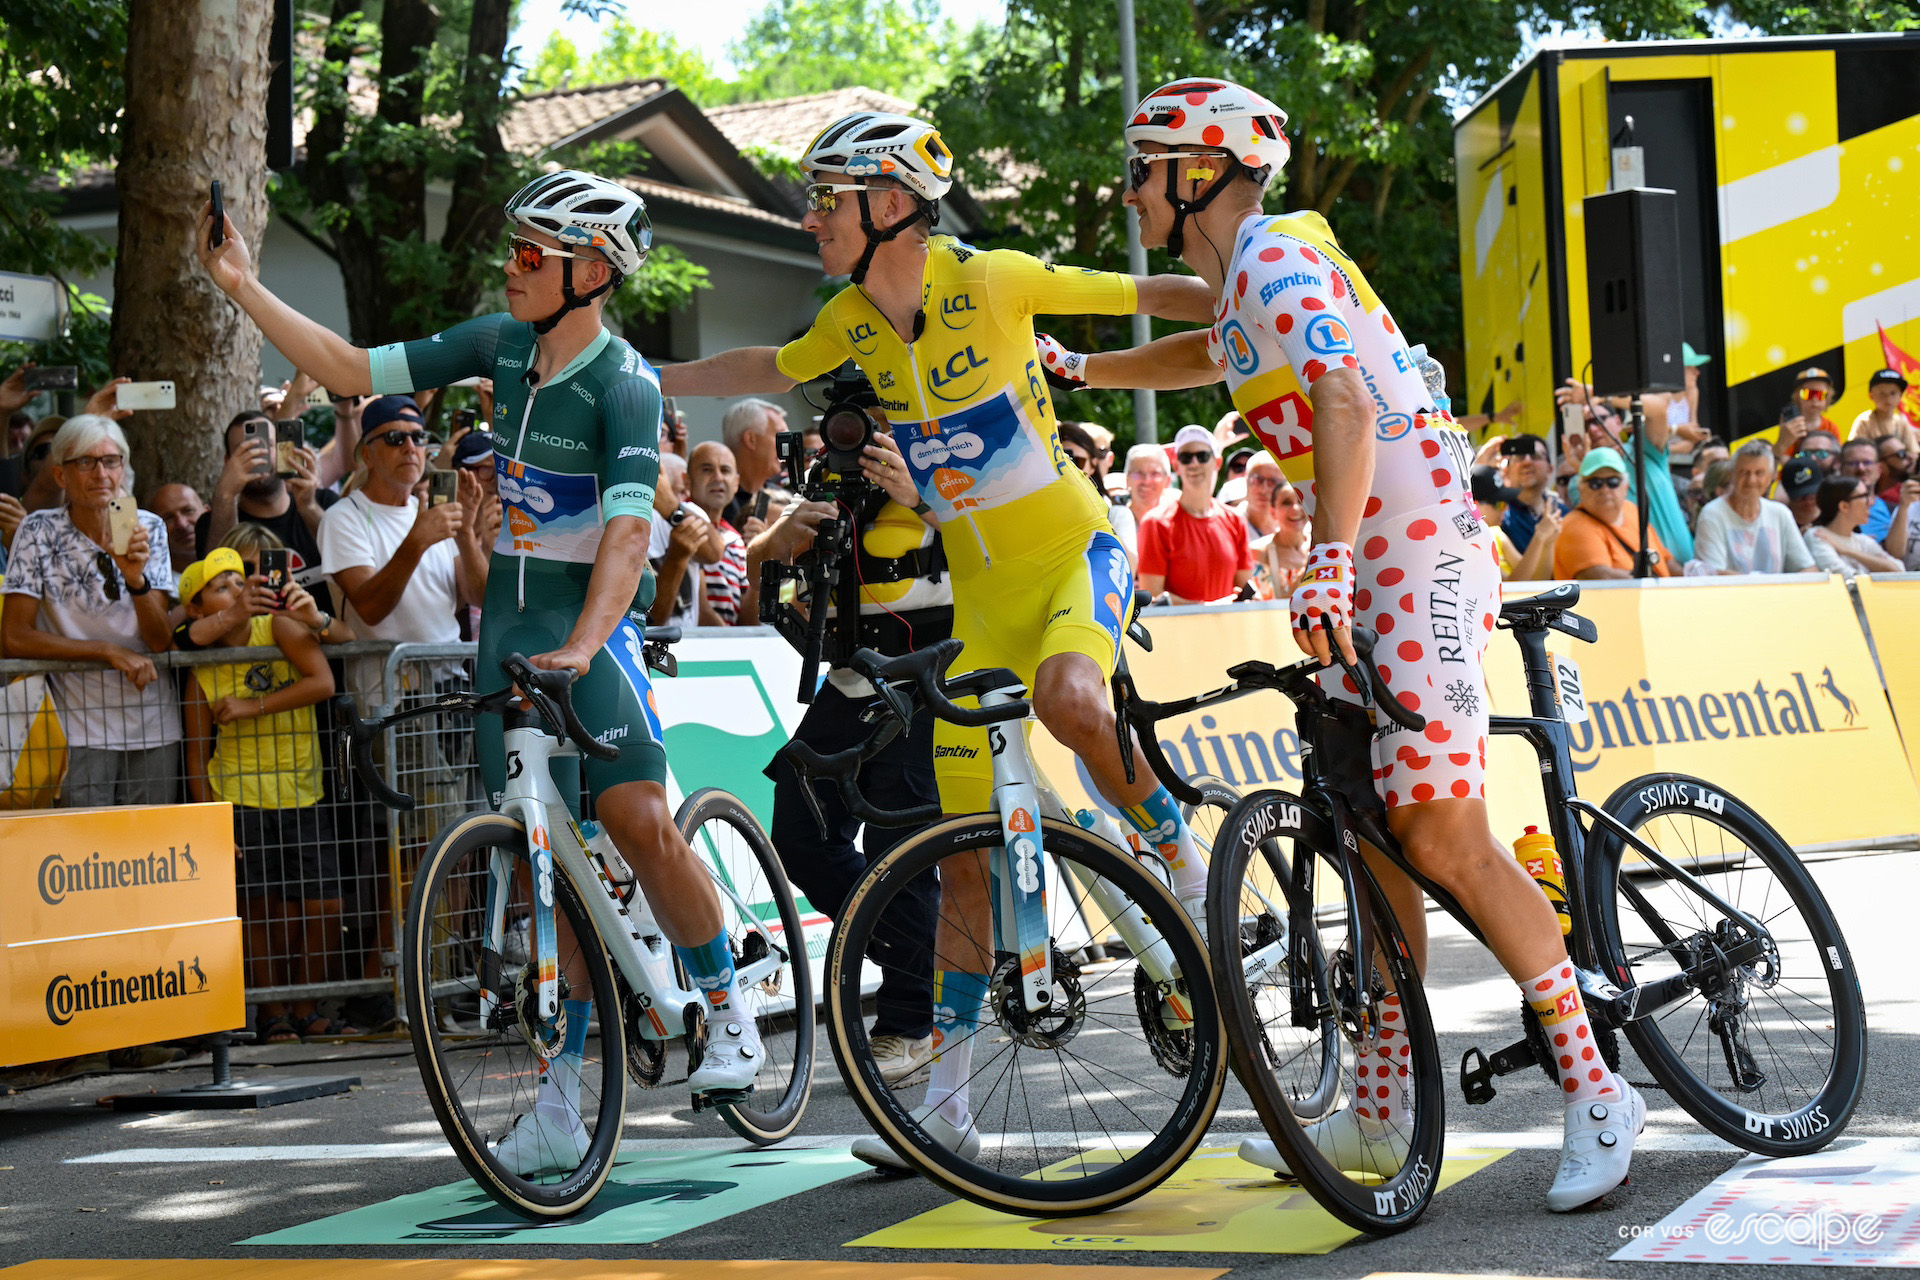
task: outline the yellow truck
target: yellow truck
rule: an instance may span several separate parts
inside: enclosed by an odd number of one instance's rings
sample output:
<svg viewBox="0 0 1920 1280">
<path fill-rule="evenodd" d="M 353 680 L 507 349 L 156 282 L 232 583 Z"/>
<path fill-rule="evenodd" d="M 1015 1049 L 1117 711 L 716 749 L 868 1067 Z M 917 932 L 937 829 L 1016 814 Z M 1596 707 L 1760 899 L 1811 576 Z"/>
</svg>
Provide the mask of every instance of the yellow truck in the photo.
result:
<svg viewBox="0 0 1920 1280">
<path fill-rule="evenodd" d="M 1590 357 L 1582 199 L 1609 190 L 1618 146 L 1642 148 L 1646 185 L 1677 192 L 1681 241 L 1678 292 L 1687 343 L 1712 360 L 1701 369 L 1701 419 L 1725 439 L 1777 426 L 1801 368 L 1820 366 L 1834 377 L 1838 398 L 1829 415 L 1843 435 L 1868 404 L 1867 379 L 1891 360 L 1882 338 L 1901 351 L 1920 350 L 1920 36 L 1841 36 L 1579 44 L 1545 48 L 1499 83 L 1455 123 L 1466 369 L 1455 413 L 1492 413 L 1518 400 L 1525 430 L 1549 435 L 1554 419 L 1552 388 L 1567 376 L 1583 376 Z"/>
</svg>

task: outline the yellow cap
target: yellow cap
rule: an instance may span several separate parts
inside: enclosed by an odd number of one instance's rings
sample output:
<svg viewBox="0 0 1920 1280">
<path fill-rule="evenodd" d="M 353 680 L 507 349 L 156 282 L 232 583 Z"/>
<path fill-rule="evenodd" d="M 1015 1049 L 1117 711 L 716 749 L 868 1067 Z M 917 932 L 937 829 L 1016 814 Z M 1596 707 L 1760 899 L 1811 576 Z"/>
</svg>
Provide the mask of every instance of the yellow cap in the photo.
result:
<svg viewBox="0 0 1920 1280">
<path fill-rule="evenodd" d="M 222 573 L 229 572 L 245 574 L 245 564 L 237 551 L 228 547 L 220 547 L 212 551 L 205 559 L 189 565 L 182 573 L 179 580 L 179 600 L 190 604 L 200 592 L 207 582 Z"/>
</svg>

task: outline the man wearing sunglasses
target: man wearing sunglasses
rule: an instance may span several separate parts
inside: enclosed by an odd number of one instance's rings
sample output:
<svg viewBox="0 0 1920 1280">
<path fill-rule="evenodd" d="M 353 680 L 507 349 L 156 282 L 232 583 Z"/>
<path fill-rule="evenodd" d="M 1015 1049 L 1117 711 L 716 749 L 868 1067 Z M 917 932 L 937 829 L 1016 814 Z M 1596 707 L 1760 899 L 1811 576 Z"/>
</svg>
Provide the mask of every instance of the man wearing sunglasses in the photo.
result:
<svg viewBox="0 0 1920 1280">
<path fill-rule="evenodd" d="M 1490 536 L 1467 490 L 1469 450 L 1424 379 L 1395 321 L 1317 213 L 1264 214 L 1263 189 L 1290 157 L 1283 111 L 1255 92 L 1224 81 L 1193 77 L 1149 93 L 1130 116 L 1125 136 L 1134 149 L 1124 202 L 1139 211 L 1142 242 L 1178 254 L 1217 291 L 1219 317 L 1206 333 L 1175 335 L 1130 351 L 1069 357 L 1090 385 L 1177 388 L 1226 379 L 1235 405 L 1310 506 L 1314 544 L 1289 608 L 1296 645 L 1328 662 L 1336 645 L 1351 659 L 1350 629 L 1361 622 L 1387 638 L 1380 670 L 1394 696 L 1428 719 L 1424 740 L 1409 745 L 1405 731 L 1378 734 L 1372 745 L 1375 784 L 1392 830 L 1415 866 L 1459 900 L 1541 1021 L 1570 1044 L 1591 1032 L 1552 908 L 1492 832 L 1485 795 L 1484 745 L 1489 727 L 1483 658 L 1499 606 L 1500 579 Z M 1635 1090 L 1611 1072 L 1566 1058 L 1561 1068 L 1564 1138 L 1560 1166 L 1546 1199 L 1551 1210 L 1564 1212 L 1602 1197 L 1623 1181 L 1645 1111 Z M 1404 1154 L 1408 1088 L 1402 1073 L 1307 1130 L 1313 1143 L 1344 1169 L 1363 1169 Z M 1421 966 L 1426 958 L 1421 893 L 1403 873 L 1375 864 Z M 1244 1143 L 1241 1157 L 1277 1170 L 1286 1164 L 1272 1141 Z M 1358 702 L 1359 691 L 1338 673 L 1322 678 L 1332 696 Z M 1398 997 L 1387 996 L 1382 1018 L 1392 1020 Z"/>
<path fill-rule="evenodd" d="M 337 393 L 390 395 L 484 376 L 493 379 L 498 488 L 506 512 L 487 573 L 477 669 L 483 690 L 501 686 L 500 659 L 517 649 L 542 668 L 577 670 L 572 702 L 590 733 L 621 744 L 617 761 L 587 761 L 584 772 L 601 822 L 640 882 L 678 956 L 708 996 L 706 1051 L 689 1084 L 692 1093 L 732 1099 L 751 1087 L 763 1057 L 753 1022 L 743 1012 L 717 895 L 700 860 L 679 835 L 665 789 L 665 758 L 635 622 L 653 598 L 646 558 L 663 416 L 658 379 L 639 353 L 603 326 L 605 297 L 640 268 L 651 246 L 651 226 L 641 197 L 615 181 L 571 169 L 535 178 L 508 201 L 505 212 L 514 229 L 505 269 L 506 312 L 474 318 L 429 339 L 364 350 L 298 313 L 267 291 L 250 270 L 247 248 L 228 219 L 220 245 L 211 246 L 212 207 L 203 207 L 195 246 L 205 268 L 291 362 Z M 589 1146 L 575 1091 L 590 1009 L 584 1002 L 570 1012 L 568 1037 L 533 1106 L 500 1141 L 497 1154 L 518 1174 L 577 1165 Z M 503 788 L 507 761 L 498 732 L 476 734 L 484 783 L 494 796 Z M 400 431 L 401 441 L 367 441 L 361 450 L 419 451 Z M 555 771 L 562 795 L 578 795 L 562 763 Z M 587 987 L 584 969 L 566 975 L 577 991 Z M 563 935 L 561 955 L 579 953 Z"/>
<path fill-rule="evenodd" d="M 825 274 L 851 278 L 804 335 L 782 348 L 744 348 L 662 370 L 662 384 L 672 396 L 777 393 L 853 360 L 871 380 L 899 445 L 898 455 L 870 445 L 866 465 L 876 477 L 901 458 L 921 498 L 917 512 L 940 530 L 952 572 L 956 636 L 966 645 L 953 670 L 1008 667 L 1029 683 L 1036 713 L 1054 737 L 1085 762 L 1098 788 L 1173 865 L 1176 894 L 1203 914 L 1204 868 L 1172 798 L 1137 761 L 1134 783 L 1125 778 L 1106 689 L 1133 590 L 1128 556 L 1109 526 L 1104 501 L 1064 457 L 1032 325 L 1034 314 L 1145 314 L 1202 322 L 1212 314 L 1207 289 L 1191 277 L 1144 277 L 1052 266 L 1012 250 L 982 251 L 931 231 L 951 182 L 951 155 L 931 124 L 911 117 L 861 111 L 836 121 L 811 142 L 800 164 L 811 180 L 803 228 L 816 239 Z M 942 877 L 945 900 L 939 939 L 944 1041 L 921 1112 L 930 1132 L 956 1150 L 977 1151 L 981 1139 L 967 1108 L 971 1045 L 991 964 L 965 938 L 983 936 L 988 900 L 983 878 L 958 872 Z M 941 723 L 935 732 L 941 806 L 956 815 L 991 810 L 992 758 L 984 732 Z M 862 1139 L 854 1154 L 875 1163 L 905 1167 L 876 1139 Z"/>
<path fill-rule="evenodd" d="M 1247 526 L 1241 515 L 1214 498 L 1214 485 L 1221 466 L 1212 431 L 1193 423 L 1178 430 L 1174 442 L 1181 483 L 1177 501 L 1163 505 L 1139 524 L 1139 587 L 1157 598 L 1165 590 L 1173 604 L 1208 603 L 1230 599 L 1252 576 L 1255 564 Z"/>
<path fill-rule="evenodd" d="M 1553 570 L 1555 578 L 1596 580 L 1632 578 L 1638 548 L 1639 524 L 1636 506 L 1626 498 L 1628 465 L 1619 450 L 1604 446 L 1590 449 L 1579 468 L 1579 502 L 1563 523 L 1555 551 Z M 1647 532 L 1654 559 L 1654 574 L 1663 577 L 1676 575 L 1680 568 L 1663 543 L 1656 529 L 1649 525 Z"/>
</svg>

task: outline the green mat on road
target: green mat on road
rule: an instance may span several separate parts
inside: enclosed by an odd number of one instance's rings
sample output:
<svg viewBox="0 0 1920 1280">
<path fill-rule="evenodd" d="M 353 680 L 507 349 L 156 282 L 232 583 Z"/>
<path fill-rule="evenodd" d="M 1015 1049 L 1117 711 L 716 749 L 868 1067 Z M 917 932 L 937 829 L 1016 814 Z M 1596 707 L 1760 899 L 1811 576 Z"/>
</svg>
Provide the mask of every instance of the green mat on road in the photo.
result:
<svg viewBox="0 0 1920 1280">
<path fill-rule="evenodd" d="M 588 1207 L 570 1218 L 540 1221 L 525 1219 L 496 1204 L 472 1180 L 450 1184 L 241 1241 L 249 1245 L 438 1244 L 453 1242 L 521 1244 L 644 1244 L 870 1170 L 844 1150 L 748 1151 L 628 1155 L 618 1159 L 609 1180 Z"/>
</svg>

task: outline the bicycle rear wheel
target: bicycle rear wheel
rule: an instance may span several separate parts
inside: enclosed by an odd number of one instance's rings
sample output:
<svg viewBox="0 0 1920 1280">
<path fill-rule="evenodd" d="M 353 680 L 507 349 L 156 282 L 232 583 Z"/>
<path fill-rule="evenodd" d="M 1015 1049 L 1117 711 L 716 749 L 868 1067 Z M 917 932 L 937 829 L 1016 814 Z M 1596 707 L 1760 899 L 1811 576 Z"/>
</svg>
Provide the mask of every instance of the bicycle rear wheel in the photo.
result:
<svg viewBox="0 0 1920 1280">
<path fill-rule="evenodd" d="M 738 973 L 761 976 L 741 982 L 741 997 L 760 1034 L 765 1063 L 747 1100 L 717 1107 L 722 1120 L 741 1137 L 761 1145 L 782 1141 L 799 1126 L 812 1084 L 815 1028 L 812 976 L 801 916 L 779 860 L 760 824 L 735 795 L 713 787 L 695 792 L 684 800 L 675 819 L 684 838 L 709 867 L 719 894 L 725 930 Z"/>
<path fill-rule="evenodd" d="M 1796 1156 L 1820 1150 L 1844 1129 L 1858 1101 L 1866 1072 L 1866 1023 L 1857 974 L 1839 925 L 1811 876 L 1776 831 L 1742 802 L 1710 783 L 1679 774 L 1657 774 L 1624 783 L 1604 806 L 1611 816 L 1763 928 L 1758 936 L 1674 875 L 1650 862 L 1605 828 L 1596 826 L 1585 886 L 1598 933 L 1593 942 L 1607 975 L 1622 987 L 1643 987 L 1686 971 L 1694 979 L 1685 997 L 1625 1026 L 1626 1036 L 1661 1086 L 1707 1129 L 1739 1147 L 1772 1157 Z"/>
<path fill-rule="evenodd" d="M 539 1017 L 536 1004 L 536 966 L 529 963 L 535 883 L 524 827 L 506 815 L 477 812 L 444 832 L 420 863 L 405 921 L 403 972 L 411 1035 L 429 1100 L 460 1161 L 484 1190 L 503 1206 L 534 1216 L 557 1217 L 576 1212 L 595 1196 L 611 1171 L 624 1117 L 627 1082 L 618 995 L 611 966 L 584 907 L 565 875 L 556 868 L 551 881 L 556 917 L 571 927 L 558 955 L 562 1000 L 592 1002 L 572 1117 L 585 1134 L 580 1151 L 561 1141 L 541 1144 L 553 1168 L 518 1174 L 503 1162 L 495 1147 L 533 1109 L 541 1079 L 565 1036 L 565 1027 Z M 568 982 L 569 970 L 586 974 L 583 986 Z"/>
<path fill-rule="evenodd" d="M 1401 930 L 1381 894 L 1370 883 L 1373 965 L 1360 964 L 1339 848 L 1327 819 L 1294 795 L 1263 790 L 1245 798 L 1226 821 L 1215 854 L 1209 892 L 1209 938 L 1233 1067 L 1289 1167 L 1323 1207 L 1349 1226 L 1378 1234 L 1402 1230 L 1415 1223 L 1432 1199 L 1444 1139 L 1444 1089 L 1438 1048 L 1427 1004 Z M 1403 1064 L 1407 1067 L 1400 1115 L 1374 1101 L 1378 1141 L 1361 1140 L 1355 1152 L 1337 1163 L 1316 1149 L 1303 1127 L 1312 1119 L 1369 1096 L 1375 1080 Z M 1376 1040 L 1383 1000 L 1397 992 L 1405 1044 L 1395 1057 Z"/>
<path fill-rule="evenodd" d="M 1012 945 L 997 936 L 978 940 L 996 964 L 971 1053 L 971 1112 L 984 1140 L 971 1159 L 940 1146 L 911 1115 L 919 1089 L 887 1083 L 873 1057 L 862 1008 L 862 961 L 914 953 L 910 940 L 887 936 L 888 905 L 921 889 L 944 860 L 965 856 L 985 873 L 987 849 L 1003 839 L 998 814 L 949 819 L 898 845 L 873 864 L 844 905 L 829 947 L 826 1024 L 837 1062 L 857 1105 L 876 1131 L 913 1167 L 953 1193 L 993 1209 L 1043 1217 L 1095 1212 L 1126 1203 L 1158 1185 L 1194 1151 L 1214 1113 L 1224 1084 L 1223 1033 L 1197 932 L 1170 894 L 1131 857 L 1069 825 L 1046 819 L 1041 826 L 1052 932 L 1053 1004 L 1036 1014 L 1024 1009 Z M 1191 1069 L 1172 1079 L 1155 1067 L 1135 1007 L 1133 947 L 1171 957 L 1170 1003 L 1186 1008 L 1191 1035 Z M 1123 932 L 1112 925 L 1087 885 L 1098 880 L 1132 916 Z M 978 937 L 942 903 L 943 923 L 956 937 Z M 965 961 L 943 956 L 936 941 L 933 967 L 963 970 Z M 1092 941 L 1106 941 L 1108 960 L 1086 959 Z"/>
</svg>

